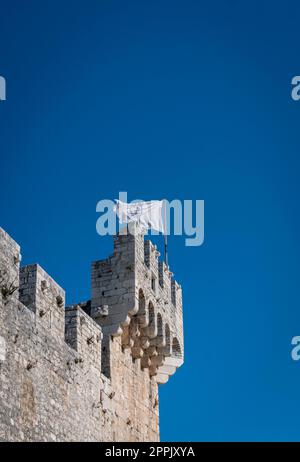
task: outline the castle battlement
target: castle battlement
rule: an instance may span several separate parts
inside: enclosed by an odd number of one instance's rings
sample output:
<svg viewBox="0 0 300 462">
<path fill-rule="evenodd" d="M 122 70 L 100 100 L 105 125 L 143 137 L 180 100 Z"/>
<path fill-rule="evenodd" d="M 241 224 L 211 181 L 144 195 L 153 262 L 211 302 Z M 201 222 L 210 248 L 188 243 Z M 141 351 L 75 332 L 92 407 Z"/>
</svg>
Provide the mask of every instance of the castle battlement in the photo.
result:
<svg viewBox="0 0 300 462">
<path fill-rule="evenodd" d="M 180 285 L 174 280 L 168 267 L 161 261 L 156 247 L 137 228 L 134 234 L 121 233 L 114 237 L 114 251 L 110 258 L 92 263 L 92 291 L 90 300 L 66 308 L 64 290 L 37 264 L 20 267 L 20 246 L 0 227 L 0 440 L 9 441 L 156 441 L 159 437 L 158 410 L 158 384 L 165 383 L 183 362 L 182 294 Z"/>
<path fill-rule="evenodd" d="M 142 369 L 148 369 L 151 376 L 156 376 L 157 383 L 165 383 L 169 378 L 183 362 L 182 292 L 179 284 L 172 278 L 172 274 L 164 262 L 159 260 L 159 253 L 155 245 L 149 240 L 144 240 L 144 234 L 137 228 L 134 234 L 118 234 L 114 239 L 114 253 L 109 259 L 94 262 L 92 266 L 92 297 L 90 314 L 102 327 L 103 335 L 121 336 L 122 348 L 129 349 L 133 358 L 140 359 Z"/>
</svg>

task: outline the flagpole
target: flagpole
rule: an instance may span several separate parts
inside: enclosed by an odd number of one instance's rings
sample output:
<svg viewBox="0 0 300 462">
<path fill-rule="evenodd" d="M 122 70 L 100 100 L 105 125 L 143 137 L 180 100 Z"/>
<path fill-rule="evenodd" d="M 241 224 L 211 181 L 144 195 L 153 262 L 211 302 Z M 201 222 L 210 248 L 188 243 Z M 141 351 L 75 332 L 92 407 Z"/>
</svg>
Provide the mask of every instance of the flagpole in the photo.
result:
<svg viewBox="0 0 300 462">
<path fill-rule="evenodd" d="M 166 211 L 166 202 L 164 199 L 164 251 L 165 263 L 168 268 L 168 250 L 167 233 L 167 228 Z"/>
</svg>

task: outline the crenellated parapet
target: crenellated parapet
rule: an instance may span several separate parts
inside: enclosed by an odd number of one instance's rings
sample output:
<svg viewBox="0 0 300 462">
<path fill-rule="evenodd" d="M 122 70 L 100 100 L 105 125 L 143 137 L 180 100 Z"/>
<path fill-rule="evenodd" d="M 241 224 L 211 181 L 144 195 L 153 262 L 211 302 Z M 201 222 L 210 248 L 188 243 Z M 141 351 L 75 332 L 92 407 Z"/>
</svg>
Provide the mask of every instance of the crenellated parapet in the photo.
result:
<svg viewBox="0 0 300 462">
<path fill-rule="evenodd" d="M 19 296 L 19 274 L 21 257 L 20 250 L 20 246 L 0 227 L 0 295 L 5 302 L 12 300 L 18 300 Z"/>
<path fill-rule="evenodd" d="M 140 361 L 141 369 L 148 369 L 150 376 L 155 376 L 158 383 L 165 383 L 169 378 L 183 362 L 183 331 L 182 308 L 182 295 L 181 286 L 173 279 L 173 275 L 165 263 L 159 260 L 160 255 L 155 245 L 149 240 L 144 240 L 144 234 L 139 227 L 132 227 L 129 233 L 125 228 L 114 239 L 114 252 L 112 256 L 105 260 L 94 262 L 92 268 L 92 285 L 91 316 L 101 325 L 104 336 L 121 336 L 123 350 L 129 349 L 133 359 Z"/>
</svg>

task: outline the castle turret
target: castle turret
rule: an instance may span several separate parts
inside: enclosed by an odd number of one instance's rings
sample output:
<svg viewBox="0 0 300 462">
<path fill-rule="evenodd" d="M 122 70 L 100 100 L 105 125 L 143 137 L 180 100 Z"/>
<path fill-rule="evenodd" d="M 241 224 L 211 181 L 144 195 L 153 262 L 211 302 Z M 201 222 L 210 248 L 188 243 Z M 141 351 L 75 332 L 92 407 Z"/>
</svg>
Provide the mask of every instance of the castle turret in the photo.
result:
<svg viewBox="0 0 300 462">
<path fill-rule="evenodd" d="M 182 309 L 182 293 L 180 285 L 174 280 L 171 272 L 165 263 L 159 260 L 159 253 L 155 245 L 149 240 L 144 240 L 144 235 L 141 229 L 135 226 L 131 228 L 129 233 L 125 227 L 114 239 L 114 253 L 109 259 L 94 262 L 92 266 L 92 297 L 90 314 L 101 326 L 104 337 L 115 336 L 120 336 L 123 349 L 129 349 L 133 359 L 140 360 L 141 369 L 148 369 L 150 376 L 155 376 L 157 383 L 165 383 L 169 378 L 183 362 L 183 332 Z"/>
</svg>

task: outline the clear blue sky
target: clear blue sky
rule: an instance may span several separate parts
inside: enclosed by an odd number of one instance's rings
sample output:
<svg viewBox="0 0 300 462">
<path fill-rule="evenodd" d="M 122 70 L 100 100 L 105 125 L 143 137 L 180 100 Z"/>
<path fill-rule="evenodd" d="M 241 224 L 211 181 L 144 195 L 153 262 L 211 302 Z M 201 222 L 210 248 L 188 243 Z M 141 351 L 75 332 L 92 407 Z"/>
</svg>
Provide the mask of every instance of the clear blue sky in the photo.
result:
<svg viewBox="0 0 300 462">
<path fill-rule="evenodd" d="M 299 45 L 300 2 L 248 1 L 179 1 L 175 0 L 135 1 L 32 1 L 0 0 L 0 72 L 7 80 L 7 102 L 0 102 L 1 166 L 0 197 L 0 224 L 21 244 L 24 263 L 38 262 L 66 289 L 68 302 L 88 299 L 90 295 L 90 262 L 110 254 L 112 238 L 101 238 L 95 233 L 96 203 L 103 198 L 115 198 L 119 191 L 128 191 L 130 199 L 205 199 L 205 244 L 197 248 L 185 247 L 183 237 L 170 237 L 170 264 L 184 291 L 185 364 L 161 391 L 161 435 L 163 440 L 300 440 L 299 415 L 300 363 L 290 360 L 291 338 L 300 333 L 299 274 L 300 248 L 299 191 L 300 103 L 290 99 L 291 77 L 300 74 Z"/>
</svg>

